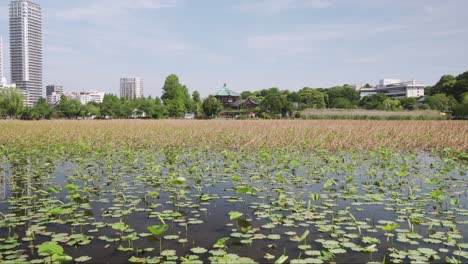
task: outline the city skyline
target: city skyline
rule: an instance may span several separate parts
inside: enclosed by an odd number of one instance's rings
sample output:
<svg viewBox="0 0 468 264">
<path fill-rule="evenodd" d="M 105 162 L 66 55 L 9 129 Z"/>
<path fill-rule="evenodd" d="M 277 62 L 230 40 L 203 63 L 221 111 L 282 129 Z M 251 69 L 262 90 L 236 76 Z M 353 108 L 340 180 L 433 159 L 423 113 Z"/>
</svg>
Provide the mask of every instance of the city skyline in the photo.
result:
<svg viewBox="0 0 468 264">
<path fill-rule="evenodd" d="M 62 85 L 68 90 L 96 89 L 119 95 L 119 80 L 120 76 L 137 75 L 145 79 L 146 95 L 160 96 L 165 77 L 171 73 L 177 74 L 190 91 L 197 90 L 204 96 L 217 91 L 225 81 L 236 91 L 263 89 L 276 86 L 282 89 L 297 90 L 305 86 L 314 87 L 327 87 L 349 83 L 372 83 L 383 78 L 395 78 L 407 80 L 414 78 L 427 85 L 433 85 L 442 74 L 456 74 L 468 69 L 468 57 L 462 46 L 467 41 L 466 26 L 468 20 L 463 12 L 468 6 L 468 2 L 456 0 L 445 3 L 433 0 L 423 1 L 413 0 L 404 2 L 357 0 L 346 1 L 336 0 L 281 0 L 237 1 L 230 4 L 210 1 L 158 0 L 133 1 L 85 0 L 73 3 L 54 0 L 35 0 L 42 6 L 44 30 L 44 84 L 55 83 Z M 0 16 L 0 35 L 7 36 L 8 30 L 6 16 Z M 0 12 L 7 14 L 9 1 L 1 1 Z M 10 67 L 5 67 L 5 76 L 10 76 Z M 119 18 L 118 25 L 112 22 Z"/>
</svg>

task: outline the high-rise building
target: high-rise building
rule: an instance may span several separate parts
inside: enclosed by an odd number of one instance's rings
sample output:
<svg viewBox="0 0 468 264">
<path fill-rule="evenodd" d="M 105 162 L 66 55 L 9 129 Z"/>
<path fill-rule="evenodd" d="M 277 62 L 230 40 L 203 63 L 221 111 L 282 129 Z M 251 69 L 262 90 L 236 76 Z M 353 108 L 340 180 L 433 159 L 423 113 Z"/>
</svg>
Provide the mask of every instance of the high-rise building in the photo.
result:
<svg viewBox="0 0 468 264">
<path fill-rule="evenodd" d="M 11 80 L 25 95 L 25 104 L 31 106 L 35 104 L 42 95 L 43 90 L 42 87 L 42 15 L 41 7 L 30 0 L 12 0 L 10 4 L 9 17 L 10 34 Z"/>
<path fill-rule="evenodd" d="M 137 77 L 134 77 L 130 78 L 121 78 L 120 81 L 120 96 L 124 98 L 131 99 L 143 98 L 144 97 L 143 92 L 143 81 L 141 78 Z"/>
<path fill-rule="evenodd" d="M 6 79 L 4 75 L 3 60 L 3 40 L 1 35 L 0 37 L 0 87 L 4 87 L 8 84 L 7 83 Z"/>
<path fill-rule="evenodd" d="M 63 86 L 53 85 L 47 85 L 46 88 L 46 97 L 47 103 L 52 104 L 57 104 L 59 101 L 60 103 L 60 98 L 63 94 Z"/>
</svg>

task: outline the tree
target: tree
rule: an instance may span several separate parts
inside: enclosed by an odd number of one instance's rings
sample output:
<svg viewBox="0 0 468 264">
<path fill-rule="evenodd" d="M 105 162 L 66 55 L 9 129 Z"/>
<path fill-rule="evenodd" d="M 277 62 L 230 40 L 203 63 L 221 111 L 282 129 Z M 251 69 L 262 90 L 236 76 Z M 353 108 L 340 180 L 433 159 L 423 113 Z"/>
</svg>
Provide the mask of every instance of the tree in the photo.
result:
<svg viewBox="0 0 468 264">
<path fill-rule="evenodd" d="M 430 108 L 434 110 L 445 111 L 449 111 L 451 104 L 449 97 L 448 97 L 444 94 L 437 94 L 427 97 L 425 103 L 429 105 Z"/>
<path fill-rule="evenodd" d="M 194 104 L 194 108 L 193 111 L 197 117 L 202 111 L 202 104 L 200 96 L 200 93 L 198 91 L 194 91 L 192 94 L 192 99 Z"/>
<path fill-rule="evenodd" d="M 36 104 L 34 108 L 35 112 L 37 113 L 38 119 L 50 119 L 51 116 L 53 112 L 53 110 L 49 104 L 48 105 L 45 99 L 41 97 Z"/>
<path fill-rule="evenodd" d="M 82 113 L 83 107 L 79 100 L 73 99 L 71 100 L 69 100 L 69 106 L 68 111 L 66 114 L 68 118 L 76 118 L 84 116 L 83 115 Z"/>
<path fill-rule="evenodd" d="M 397 111 L 397 110 L 401 110 L 400 101 L 396 99 L 393 99 L 389 98 L 385 100 L 384 99 L 383 105 L 384 105 L 386 110 Z"/>
<path fill-rule="evenodd" d="M 359 102 L 360 98 L 360 96 L 359 92 L 354 89 L 350 86 L 345 85 L 347 86 L 339 86 L 326 89 L 322 90 L 328 95 L 329 102 L 329 106 L 333 106 L 334 104 L 334 100 L 336 100 L 339 98 L 344 98 L 346 99 L 353 104 L 357 106 Z M 341 103 L 344 100 L 340 100 Z"/>
<path fill-rule="evenodd" d="M 468 93 L 462 94 L 462 99 L 460 103 L 456 102 L 452 105 L 452 116 L 457 119 L 468 119 Z"/>
<path fill-rule="evenodd" d="M 154 99 L 155 103 L 155 110 L 152 117 L 157 119 L 161 119 L 168 116 L 168 112 L 166 108 L 163 104 L 160 98 L 158 98 L 158 97 Z"/>
<path fill-rule="evenodd" d="M 117 116 L 119 112 L 121 102 L 117 96 L 110 94 L 105 94 L 101 106 L 100 112 L 102 116 L 114 117 L 118 117 Z"/>
<path fill-rule="evenodd" d="M 457 100 L 461 101 L 463 100 L 462 95 L 463 94 L 468 92 L 468 79 L 459 79 L 453 87 L 451 95 L 453 95 Z"/>
<path fill-rule="evenodd" d="M 165 83 L 163 87 L 163 94 L 161 98 L 165 104 L 168 100 L 181 99 L 184 97 L 182 87 L 180 83 L 179 84 L 179 79 L 177 75 L 171 74 L 166 78 Z"/>
<path fill-rule="evenodd" d="M 407 98 L 403 98 L 399 99 L 402 107 L 407 110 L 412 110 L 414 109 L 417 102 L 417 98 L 413 97 L 405 97 Z"/>
<path fill-rule="evenodd" d="M 172 100 L 166 100 L 166 105 L 169 117 L 180 117 L 184 116 L 185 112 L 185 106 L 183 100 L 174 99 Z"/>
<path fill-rule="evenodd" d="M 219 101 L 214 97 L 210 95 L 209 97 L 208 97 L 203 101 L 202 108 L 205 115 L 210 118 L 214 118 L 223 110 L 223 106 L 221 102 Z"/>
<path fill-rule="evenodd" d="M 326 107 L 325 98 L 325 94 L 315 89 L 309 88 L 304 88 L 297 93 L 298 101 L 300 105 L 299 106 L 300 109 L 311 108 L 317 109 L 324 108 Z"/>
<path fill-rule="evenodd" d="M 330 106 L 331 108 L 346 109 L 350 109 L 357 108 L 357 106 L 350 101 L 350 100 L 346 98 L 338 97 L 333 100 Z"/>
<path fill-rule="evenodd" d="M 186 86 L 182 86 L 179 82 L 179 79 L 177 75 L 171 74 L 166 79 L 163 89 L 162 101 L 167 108 L 170 117 L 182 117 L 186 111 L 191 111 L 193 107 L 192 106 L 191 99 Z"/>
<path fill-rule="evenodd" d="M 275 92 L 268 94 L 262 101 L 260 105 L 262 110 L 270 114 L 275 115 L 280 115 L 284 116 L 289 112 L 292 110 L 292 106 L 285 96 L 280 93 L 273 93 Z"/>
<path fill-rule="evenodd" d="M 362 88 L 372 88 L 372 87 L 369 83 L 365 83 L 367 84 Z"/>
<path fill-rule="evenodd" d="M 84 116 L 89 117 L 95 117 L 100 116 L 100 108 L 99 104 L 98 104 L 94 102 L 89 102 L 84 108 L 83 112 Z"/>
<path fill-rule="evenodd" d="M 385 108 L 384 101 L 389 98 L 384 94 L 379 93 L 372 95 L 363 97 L 359 102 L 359 106 L 368 110 L 373 110 L 377 109 L 380 110 L 384 110 Z"/>
<path fill-rule="evenodd" d="M 250 91 L 244 91 L 240 94 L 242 99 L 248 99 L 253 96 L 254 96 L 254 93 Z"/>
<path fill-rule="evenodd" d="M 199 92 L 195 90 L 192 94 L 192 100 L 196 103 L 200 103 L 201 101 L 200 93 Z"/>
<path fill-rule="evenodd" d="M 0 114 L 4 117 L 15 118 L 21 113 L 23 106 L 23 97 L 21 93 L 15 88 L 4 88 L 0 89 Z"/>
</svg>

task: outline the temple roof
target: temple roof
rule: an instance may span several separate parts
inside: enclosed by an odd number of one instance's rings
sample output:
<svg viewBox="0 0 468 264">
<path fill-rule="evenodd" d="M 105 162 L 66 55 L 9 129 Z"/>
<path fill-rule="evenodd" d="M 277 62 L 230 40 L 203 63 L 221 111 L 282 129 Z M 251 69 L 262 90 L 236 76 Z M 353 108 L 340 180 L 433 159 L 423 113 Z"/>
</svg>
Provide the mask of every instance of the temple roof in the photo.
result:
<svg viewBox="0 0 468 264">
<path fill-rule="evenodd" d="M 217 92 L 215 96 L 240 96 L 240 94 L 226 87 L 226 84 L 224 84 L 224 87 L 220 90 Z"/>
</svg>

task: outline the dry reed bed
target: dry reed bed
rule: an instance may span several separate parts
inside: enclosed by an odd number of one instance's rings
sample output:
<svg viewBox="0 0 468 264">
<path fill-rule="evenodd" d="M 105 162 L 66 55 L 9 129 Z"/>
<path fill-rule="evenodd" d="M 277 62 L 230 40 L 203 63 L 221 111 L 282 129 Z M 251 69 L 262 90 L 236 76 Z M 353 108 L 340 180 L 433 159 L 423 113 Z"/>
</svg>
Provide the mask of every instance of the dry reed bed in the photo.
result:
<svg viewBox="0 0 468 264">
<path fill-rule="evenodd" d="M 263 120 L 230 121 L 218 120 L 164 120 L 160 121 L 138 120 L 82 121 L 58 121 L 34 121 L 30 122 L 14 121 L 0 121 L 0 144 L 12 144 L 20 146 L 27 146 L 55 144 L 79 144 L 91 147 L 109 146 L 126 146 L 138 148 L 157 148 L 168 146 L 191 148 L 203 147 L 218 149 L 298 148 L 305 149 L 350 150 L 376 150 L 381 146 L 392 149 L 404 151 L 433 151 L 449 148 L 458 151 L 468 151 L 468 122 L 462 121 L 380 121 L 358 120 L 279 120 L 275 121 Z"/>
<path fill-rule="evenodd" d="M 385 117 L 394 116 L 399 117 L 404 116 L 417 117 L 421 116 L 426 117 L 440 117 L 440 112 L 433 110 L 424 110 L 402 111 L 386 111 L 376 110 L 354 109 L 306 109 L 302 112 L 304 116 L 312 115 L 323 116 L 335 115 L 344 116 L 376 116 Z"/>
</svg>

